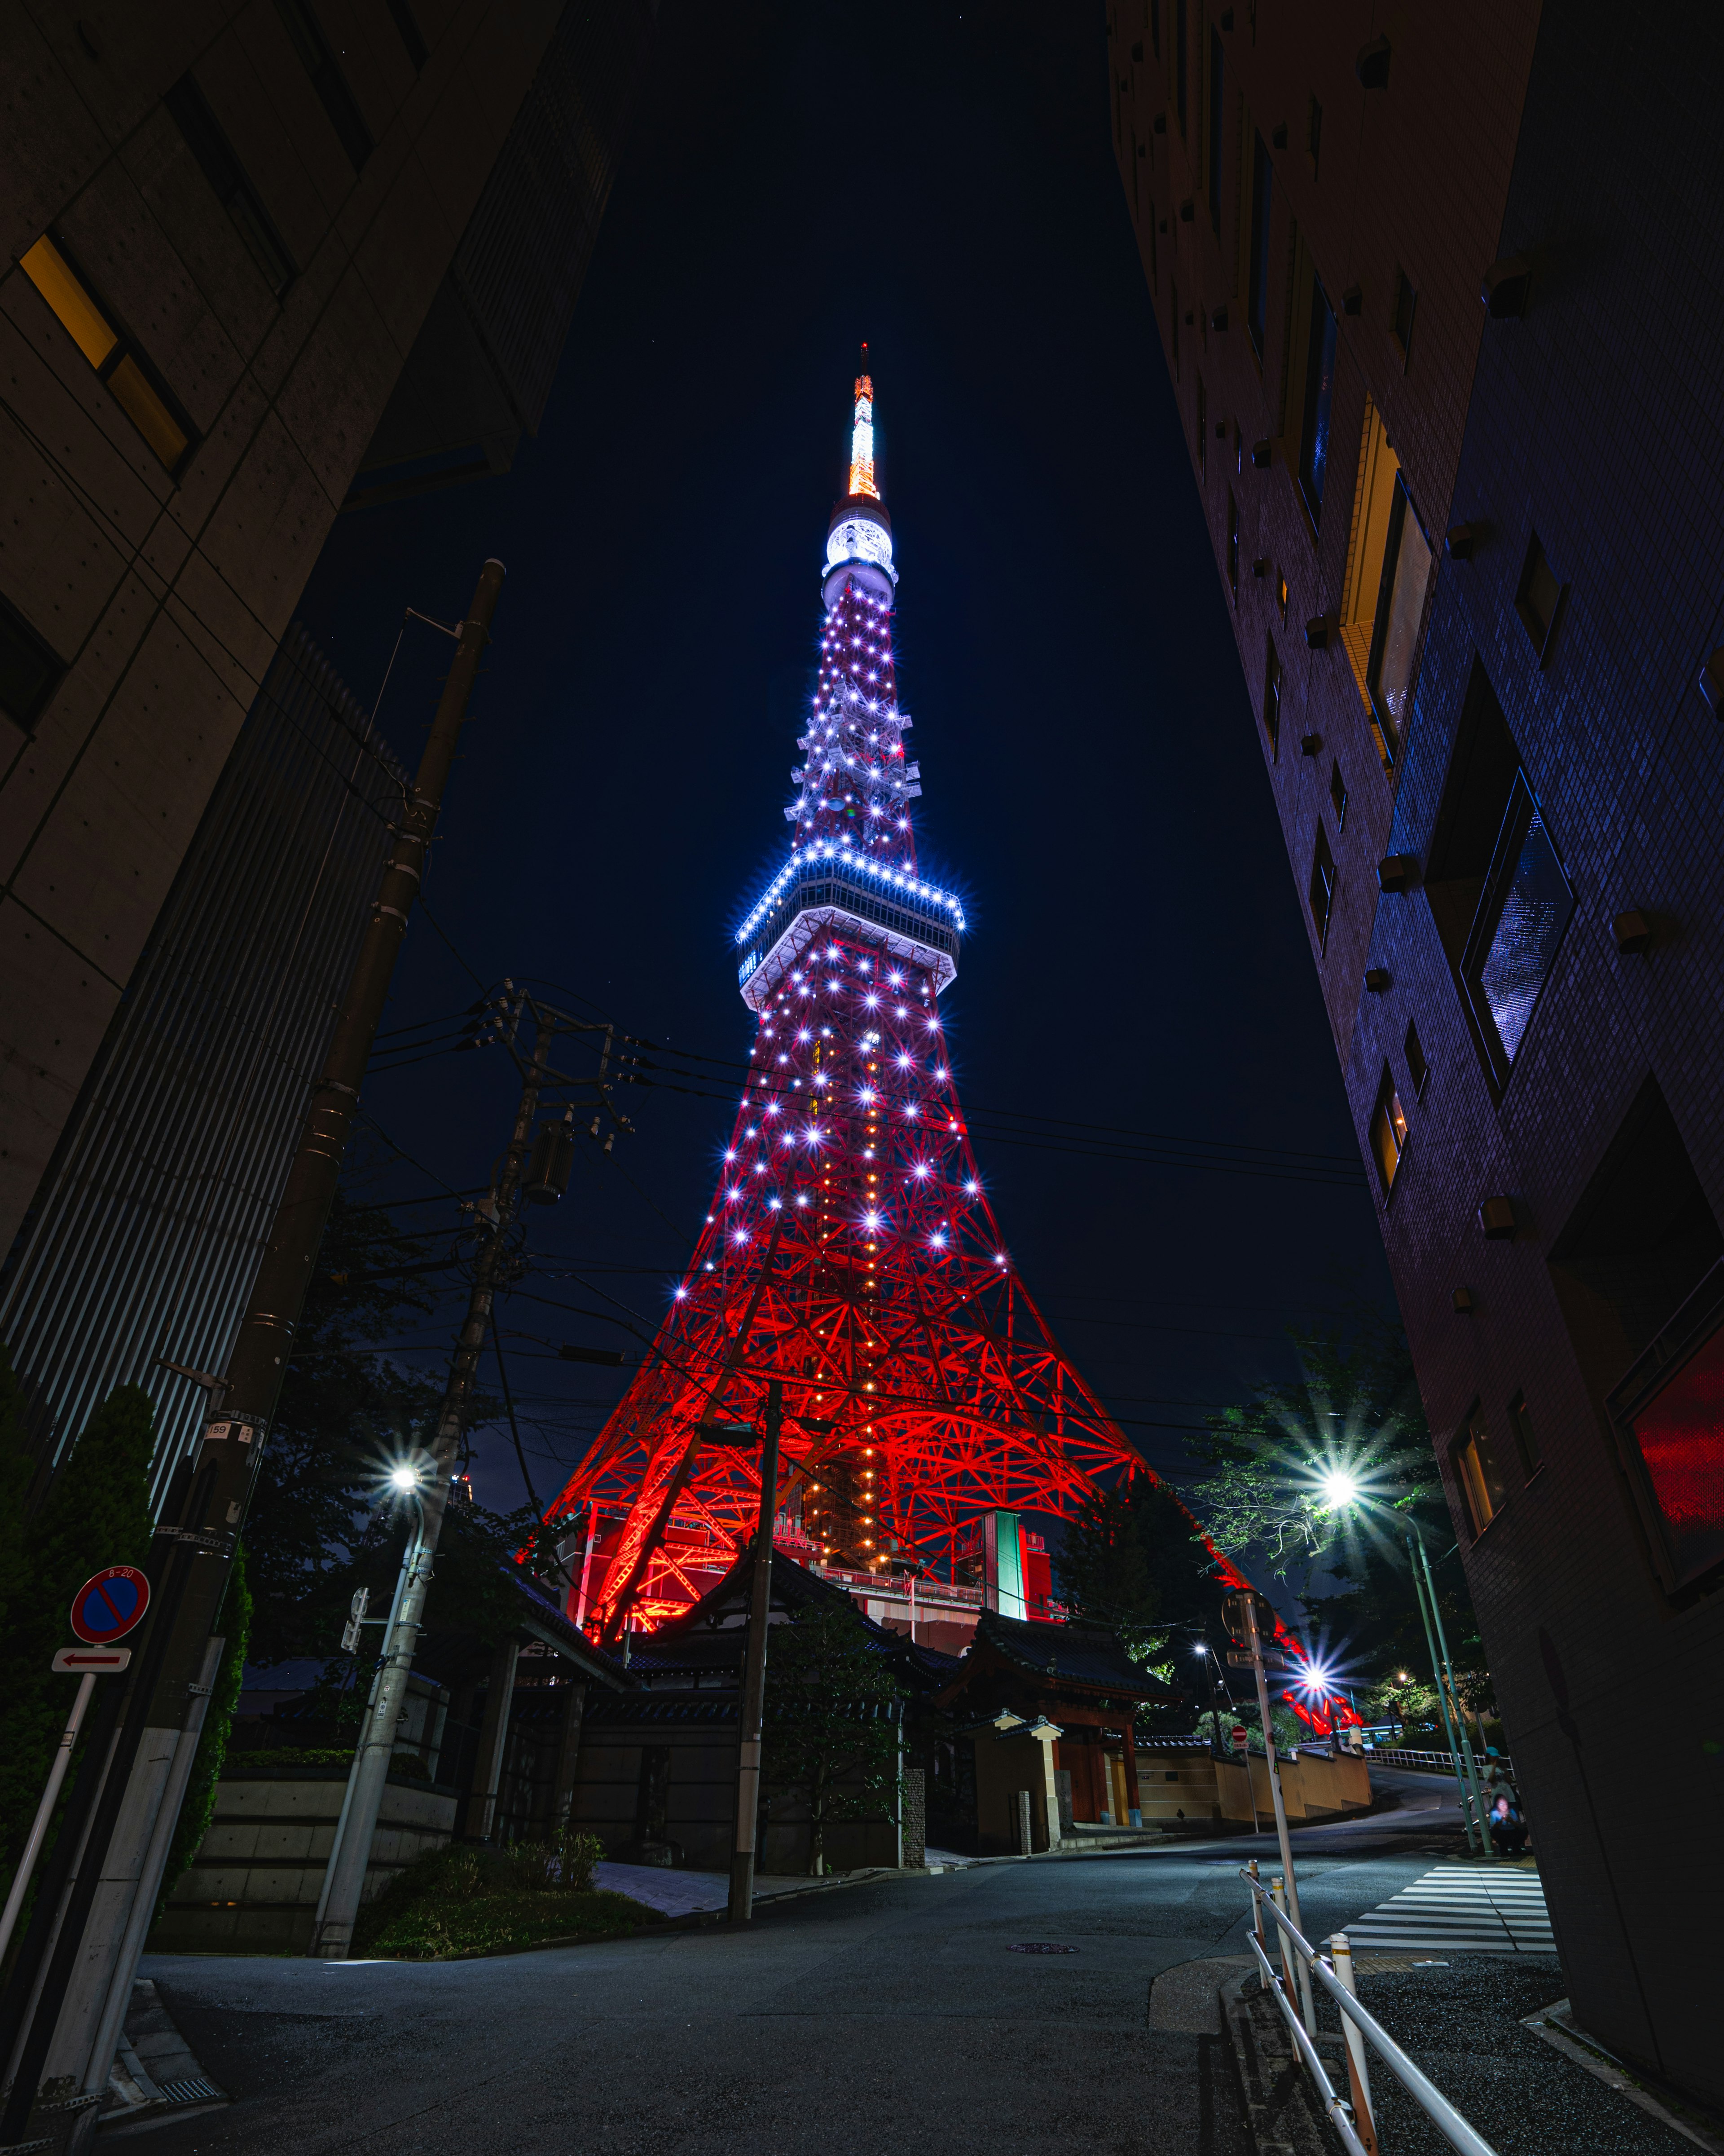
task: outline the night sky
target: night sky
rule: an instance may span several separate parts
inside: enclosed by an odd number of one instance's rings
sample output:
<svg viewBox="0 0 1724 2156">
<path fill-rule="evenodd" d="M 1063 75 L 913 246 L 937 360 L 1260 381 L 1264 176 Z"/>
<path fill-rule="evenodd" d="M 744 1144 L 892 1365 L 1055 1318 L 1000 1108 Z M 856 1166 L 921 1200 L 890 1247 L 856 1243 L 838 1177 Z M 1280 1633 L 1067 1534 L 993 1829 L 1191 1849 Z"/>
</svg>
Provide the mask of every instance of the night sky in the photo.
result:
<svg viewBox="0 0 1724 2156">
<path fill-rule="evenodd" d="M 875 381 L 880 482 L 897 537 L 899 685 L 924 784 L 918 829 L 926 872 L 963 894 L 971 933 L 945 1012 L 954 1068 L 970 1106 L 1357 1161 L 1311 960 L 1108 138 L 1103 8 L 1031 5 L 710 6 L 664 0 L 657 54 L 542 429 L 508 475 L 341 520 L 303 598 L 302 619 L 364 704 L 377 696 L 406 606 L 459 619 L 486 553 L 508 565 L 490 656 L 446 803 L 426 899 L 459 959 L 422 917 L 409 933 L 387 1027 L 453 1014 L 506 973 L 579 1014 L 741 1064 L 752 1024 L 736 994 L 731 931 L 786 853 L 799 701 L 813 678 L 824 524 L 844 483 L 850 385 L 865 337 Z M 1292 1373 L 1283 1327 L 1316 1317 L 1349 1291 L 1391 1298 L 1363 1174 L 1337 1188 L 977 1141 L 1012 1255 L 1068 1349 L 1155 1466 L 1182 1468 L 1181 1433 L 1258 1376 Z M 628 1347 L 627 1335 L 550 1306 L 623 1309 L 656 1323 L 706 1208 L 732 1112 L 727 1102 L 640 1091 L 625 1101 L 639 1127 L 608 1160 L 584 1142 L 569 1199 L 530 1218 L 543 1264 L 502 1312 L 539 1496 L 557 1490 L 623 1380 L 552 1358 L 556 1342 Z M 506 1137 L 516 1081 L 499 1052 L 416 1060 L 371 1082 L 363 1106 L 412 1166 L 367 1135 L 367 1188 L 398 1199 L 480 1184 Z M 449 646 L 416 625 L 403 640 L 379 721 L 400 755 L 416 759 Z M 505 1432 L 476 1439 L 477 1494 L 501 1509 L 522 1494 Z M 402 1217 L 446 1233 L 454 1209 L 440 1199 Z M 409 1337 L 441 1351 L 458 1304 Z"/>
</svg>

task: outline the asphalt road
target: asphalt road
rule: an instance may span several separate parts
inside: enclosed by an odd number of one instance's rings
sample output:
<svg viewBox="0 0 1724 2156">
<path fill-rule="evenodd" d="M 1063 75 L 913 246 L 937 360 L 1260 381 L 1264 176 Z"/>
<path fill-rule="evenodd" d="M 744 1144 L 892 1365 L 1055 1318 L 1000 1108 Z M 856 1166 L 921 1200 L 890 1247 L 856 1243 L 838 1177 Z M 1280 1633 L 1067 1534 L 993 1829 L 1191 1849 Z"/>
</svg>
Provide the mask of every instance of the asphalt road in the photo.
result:
<svg viewBox="0 0 1724 2156">
<path fill-rule="evenodd" d="M 889 2150 L 1024 2156 L 1081 2148 L 1099 2156 L 1245 2156 L 1240 2101 L 1226 2038 L 1151 2029 L 1147 1994 L 1157 1974 L 1192 1959 L 1243 1952 L 1247 1912 L 1236 1866 L 1267 1838 L 1093 1858 L 988 1864 L 957 1872 L 850 1887 L 773 1907 L 745 1935 L 711 1930 L 445 1965 L 152 1956 L 144 1965 L 208 2073 L 238 2098 L 233 2107 L 152 2131 L 151 2156 L 235 2150 L 255 2156 L 344 2150 L 557 2156 L 882 2156 Z M 1457 1821 L 1428 1778 L 1403 1778 L 1411 1810 L 1297 1835 L 1305 1916 L 1311 1930 L 1329 1932 L 1398 1891 L 1430 1864 L 1433 1839 Z M 1024 1943 L 1070 1947 L 1069 1953 L 1016 1953 Z"/>
</svg>

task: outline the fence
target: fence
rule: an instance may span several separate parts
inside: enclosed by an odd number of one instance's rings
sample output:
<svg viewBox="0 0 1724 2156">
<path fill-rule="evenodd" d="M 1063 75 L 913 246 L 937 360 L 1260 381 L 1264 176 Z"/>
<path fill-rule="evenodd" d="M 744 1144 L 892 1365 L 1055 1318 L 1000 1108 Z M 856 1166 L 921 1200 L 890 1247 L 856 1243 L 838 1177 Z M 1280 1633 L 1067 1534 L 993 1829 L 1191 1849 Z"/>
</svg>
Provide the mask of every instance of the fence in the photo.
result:
<svg viewBox="0 0 1724 2156">
<path fill-rule="evenodd" d="M 1378 2143 L 1371 2108 L 1367 2043 L 1453 2147 L 1465 2156 L 1498 2156 L 1495 2149 L 1444 2097 L 1359 2002 L 1354 1992 L 1351 1951 L 1343 1932 L 1332 1936 L 1332 1958 L 1326 1958 L 1296 1929 L 1278 1901 L 1279 1879 L 1271 1892 L 1262 1887 L 1255 1863 L 1239 1871 L 1253 1897 L 1255 1927 L 1247 1936 L 1265 1987 L 1273 1995 L 1320 2097 L 1326 2117 L 1350 2156 L 1377 2156 Z M 1316 2047 L 1313 1981 L 1339 2008 L 1347 2061 L 1350 2102 L 1337 2094 Z M 1264 1946 L 1265 1915 L 1277 1926 L 1283 1974 L 1277 1973 Z M 1290 1996 L 1296 1962 L 1304 2015 Z"/>
<path fill-rule="evenodd" d="M 1449 1774 L 1460 1774 L 1463 1765 L 1461 1759 L 1453 1753 L 1378 1748 L 1368 1754 L 1374 1763 L 1387 1765 L 1430 1769 Z M 1495 1770 L 1505 1774 L 1513 1774 L 1511 1758 L 1495 1753 L 1476 1755 L 1481 1771 Z"/>
</svg>

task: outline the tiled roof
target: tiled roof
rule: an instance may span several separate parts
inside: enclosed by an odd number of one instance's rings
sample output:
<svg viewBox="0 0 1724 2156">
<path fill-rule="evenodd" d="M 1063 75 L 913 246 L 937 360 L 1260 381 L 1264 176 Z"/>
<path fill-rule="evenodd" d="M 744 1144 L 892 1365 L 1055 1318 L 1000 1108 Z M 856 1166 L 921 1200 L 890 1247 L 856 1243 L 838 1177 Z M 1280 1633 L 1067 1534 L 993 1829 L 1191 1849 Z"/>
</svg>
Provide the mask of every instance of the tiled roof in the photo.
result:
<svg viewBox="0 0 1724 2156">
<path fill-rule="evenodd" d="M 1008 1618 L 995 1611 L 983 1611 L 971 1654 L 985 1641 L 1014 1665 L 1040 1677 L 1142 1698 L 1168 1696 L 1168 1688 L 1148 1670 L 1129 1659 L 1119 1635 L 1110 1629 L 1080 1623 L 1046 1624 Z"/>
</svg>

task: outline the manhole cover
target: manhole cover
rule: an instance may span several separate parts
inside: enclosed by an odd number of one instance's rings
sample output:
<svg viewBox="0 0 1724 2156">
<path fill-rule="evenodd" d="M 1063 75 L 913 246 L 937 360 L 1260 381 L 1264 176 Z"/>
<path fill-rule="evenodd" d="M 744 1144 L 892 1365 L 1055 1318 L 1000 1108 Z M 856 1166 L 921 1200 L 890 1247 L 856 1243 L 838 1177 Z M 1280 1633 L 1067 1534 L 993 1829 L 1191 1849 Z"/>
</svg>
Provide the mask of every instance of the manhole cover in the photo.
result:
<svg viewBox="0 0 1724 2156">
<path fill-rule="evenodd" d="M 1024 1943 L 1008 1946 L 1008 1951 L 1027 1954 L 1070 1954 L 1078 1952 L 1077 1948 L 1070 1945 L 1044 1943 Z"/>
</svg>

